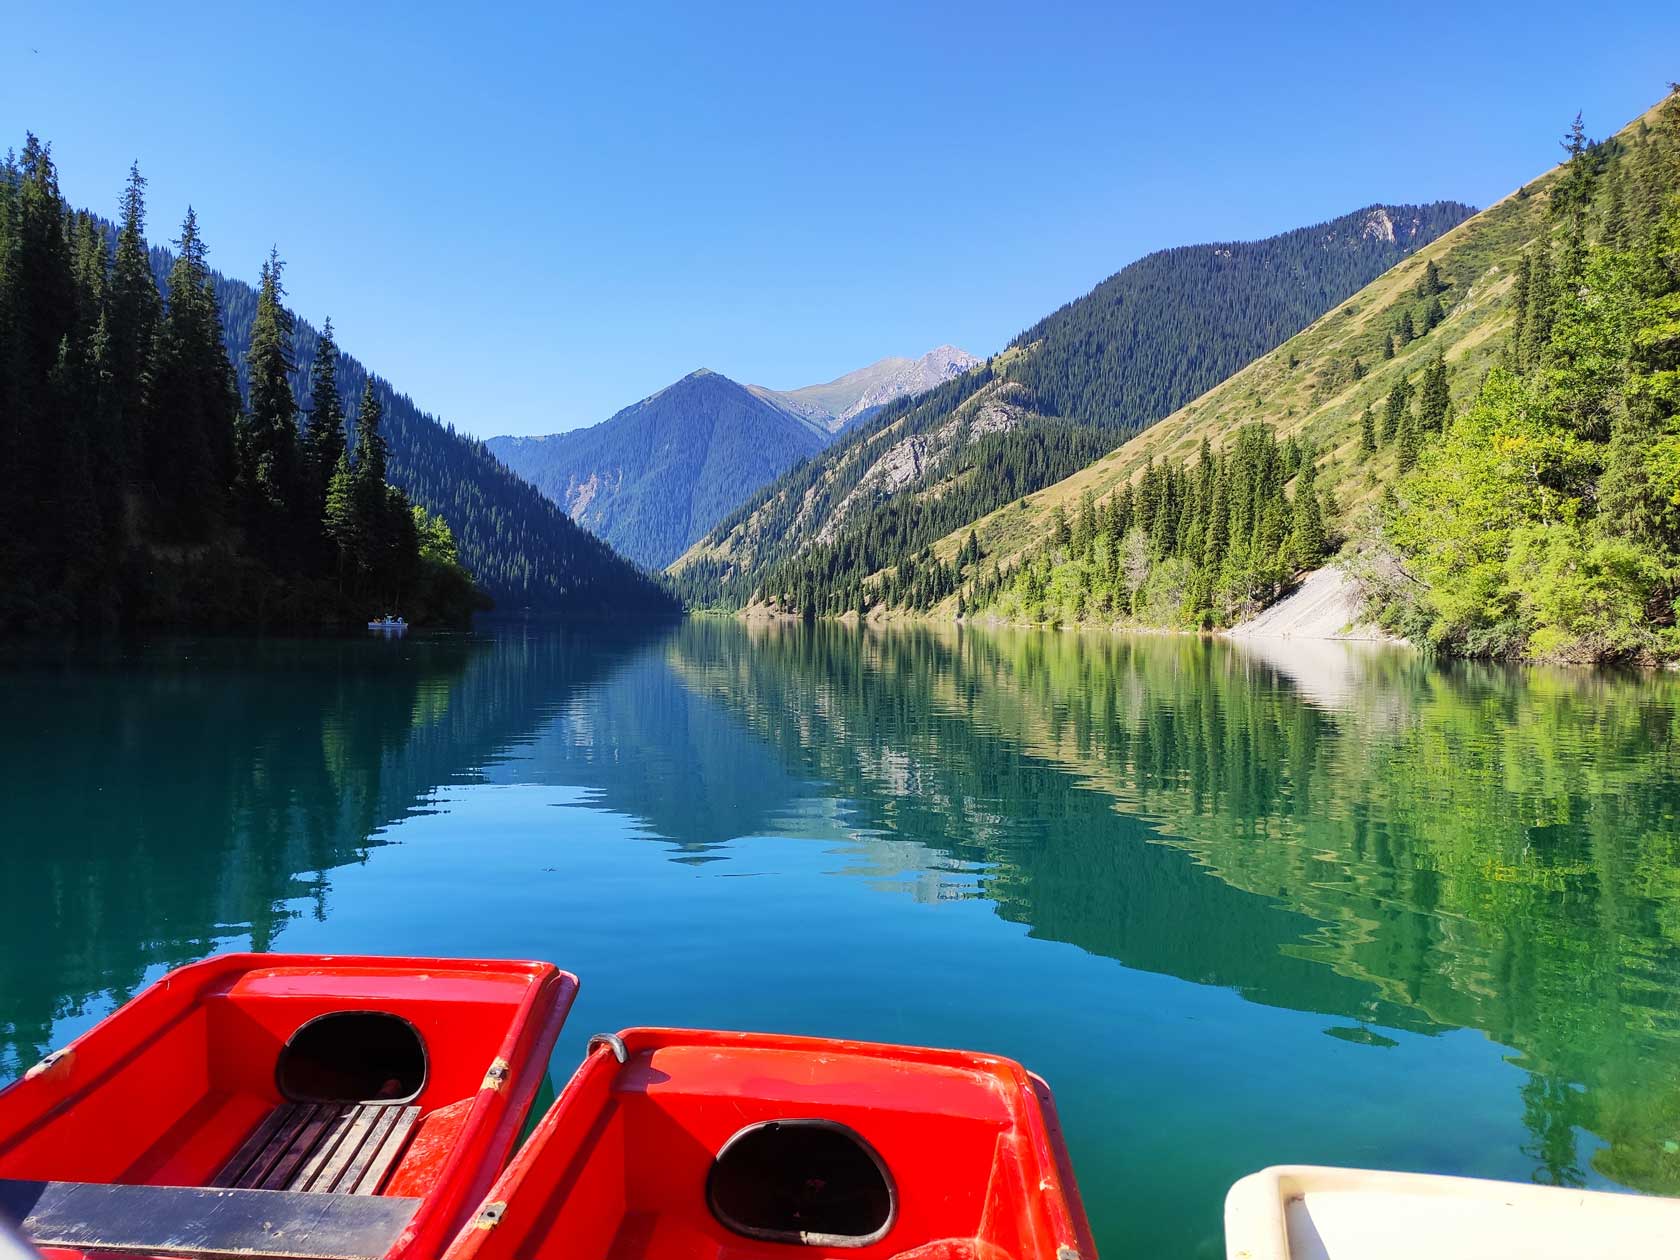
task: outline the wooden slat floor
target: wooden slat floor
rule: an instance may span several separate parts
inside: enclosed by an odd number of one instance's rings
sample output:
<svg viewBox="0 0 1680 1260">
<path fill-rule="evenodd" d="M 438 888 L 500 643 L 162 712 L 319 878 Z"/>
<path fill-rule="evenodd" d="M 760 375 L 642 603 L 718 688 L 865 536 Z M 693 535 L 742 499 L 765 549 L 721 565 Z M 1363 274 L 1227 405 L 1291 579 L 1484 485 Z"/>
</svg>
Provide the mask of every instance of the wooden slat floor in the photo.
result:
<svg viewBox="0 0 1680 1260">
<path fill-rule="evenodd" d="M 419 1106 L 387 1103 L 333 1104 L 290 1103 L 276 1108 L 257 1127 L 210 1183 L 215 1187 L 292 1191 L 309 1193 L 375 1195 L 391 1171 L 419 1115 Z"/>
</svg>

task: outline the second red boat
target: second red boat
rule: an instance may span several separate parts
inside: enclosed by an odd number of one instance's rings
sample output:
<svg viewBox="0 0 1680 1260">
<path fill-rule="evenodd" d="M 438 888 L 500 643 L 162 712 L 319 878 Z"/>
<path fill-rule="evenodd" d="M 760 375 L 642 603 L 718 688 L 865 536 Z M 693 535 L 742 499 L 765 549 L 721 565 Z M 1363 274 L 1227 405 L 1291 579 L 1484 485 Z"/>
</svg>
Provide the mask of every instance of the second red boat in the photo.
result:
<svg viewBox="0 0 1680 1260">
<path fill-rule="evenodd" d="M 446 1260 L 672 1260 L 712 1257 L 759 1260 L 850 1256 L 860 1260 L 1094 1260 L 1095 1254 L 1047 1087 L 1015 1062 L 987 1055 L 833 1040 L 731 1032 L 636 1029 L 592 1042 L 592 1052 L 447 1255 Z"/>
</svg>

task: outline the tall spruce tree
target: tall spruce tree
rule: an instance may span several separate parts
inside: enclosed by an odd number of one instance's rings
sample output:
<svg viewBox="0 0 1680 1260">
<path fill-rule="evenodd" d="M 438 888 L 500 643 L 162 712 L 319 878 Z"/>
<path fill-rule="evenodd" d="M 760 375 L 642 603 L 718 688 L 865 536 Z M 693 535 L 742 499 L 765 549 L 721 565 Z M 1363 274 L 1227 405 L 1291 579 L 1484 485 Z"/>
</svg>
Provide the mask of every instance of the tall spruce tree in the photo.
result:
<svg viewBox="0 0 1680 1260">
<path fill-rule="evenodd" d="M 240 430 L 240 464 L 251 540 L 260 555 L 277 568 L 287 571 L 301 566 L 303 537 L 299 528 L 307 499 L 303 486 L 296 403 L 290 387 L 294 325 L 292 314 L 284 307 L 283 264 L 275 250 L 263 264 L 247 361 L 249 376 L 249 405 Z"/>
<path fill-rule="evenodd" d="M 1394 383 L 1386 400 L 1381 429 L 1381 439 L 1385 445 L 1394 440 L 1410 403 L 1410 384 L 1402 377 Z"/>
<path fill-rule="evenodd" d="M 133 163 L 120 201 L 120 221 L 108 292 L 109 325 L 108 330 L 117 424 L 122 436 L 118 458 L 125 478 L 131 474 L 140 460 L 147 415 L 148 392 L 152 384 L 152 356 L 163 306 L 150 265 L 144 233 L 146 181 Z"/>
<path fill-rule="evenodd" d="M 1450 408 L 1450 395 L 1448 374 L 1443 355 L 1438 352 L 1425 371 L 1419 393 L 1418 408 L 1418 419 L 1421 430 L 1426 433 L 1443 431 L 1448 423 Z"/>
<path fill-rule="evenodd" d="M 1533 260 L 1531 251 L 1525 251 L 1520 261 L 1512 292 L 1513 325 L 1506 344 L 1505 364 L 1513 371 L 1520 372 L 1524 369 L 1524 357 L 1526 345 L 1525 326 L 1530 298 L 1533 268 Z"/>
<path fill-rule="evenodd" d="M 1543 243 L 1536 251 L 1529 273 L 1525 307 L 1521 322 L 1522 342 L 1519 363 L 1523 370 L 1532 370 L 1540 365 L 1551 340 L 1555 298 L 1550 253 Z"/>
<path fill-rule="evenodd" d="M 14 587 L 8 598 L 22 610 L 57 601 L 63 559 L 58 540 L 66 524 L 62 512 L 59 485 L 65 422 L 73 400 L 65 396 L 69 381 L 60 353 L 77 324 L 77 294 L 56 170 L 49 148 L 30 133 L 12 178 L 5 282 L 14 315 L 0 387 L 6 388 L 5 414 L 0 420 L 11 431 L 2 448 L 6 535 L 16 541 L 15 569 L 0 586 Z"/>
<path fill-rule="evenodd" d="M 363 575 L 371 574 L 386 560 L 391 541 L 386 482 L 388 447 L 380 428 L 383 413 L 373 382 L 370 378 L 364 386 L 356 421 L 356 444 L 351 486 L 351 495 L 358 564 Z"/>
<path fill-rule="evenodd" d="M 1408 473 L 1416 465 L 1421 449 L 1421 438 L 1417 419 L 1409 409 L 1400 419 L 1396 439 L 1397 469 L 1400 474 Z"/>
<path fill-rule="evenodd" d="M 356 484 L 348 452 L 341 450 L 326 489 L 322 519 L 323 535 L 333 547 L 335 555 L 335 568 L 340 591 L 344 590 L 347 579 L 354 581 L 359 589 L 361 560 L 366 548 L 359 532 L 356 508 Z"/>
<path fill-rule="evenodd" d="M 329 317 L 320 331 L 309 373 L 309 404 L 306 427 L 300 437 L 302 494 L 304 503 L 299 518 L 310 522 L 309 543 L 323 564 L 335 565 L 335 545 L 328 524 L 327 499 L 332 482 L 346 449 L 343 405 L 336 380 L 338 352 Z"/>
<path fill-rule="evenodd" d="M 176 247 L 176 258 L 167 279 L 167 303 L 158 336 L 144 466 L 153 494 L 157 528 L 164 536 L 185 540 L 205 539 L 225 518 L 227 491 L 232 482 L 239 402 L 232 366 L 227 357 L 212 280 L 194 210 L 189 206 Z"/>
<path fill-rule="evenodd" d="M 1292 521 L 1289 545 L 1292 559 L 1296 566 L 1304 568 L 1315 566 L 1323 559 L 1326 543 L 1326 535 L 1321 504 L 1317 492 L 1313 471 L 1310 466 L 1299 479 L 1291 507 Z"/>
</svg>

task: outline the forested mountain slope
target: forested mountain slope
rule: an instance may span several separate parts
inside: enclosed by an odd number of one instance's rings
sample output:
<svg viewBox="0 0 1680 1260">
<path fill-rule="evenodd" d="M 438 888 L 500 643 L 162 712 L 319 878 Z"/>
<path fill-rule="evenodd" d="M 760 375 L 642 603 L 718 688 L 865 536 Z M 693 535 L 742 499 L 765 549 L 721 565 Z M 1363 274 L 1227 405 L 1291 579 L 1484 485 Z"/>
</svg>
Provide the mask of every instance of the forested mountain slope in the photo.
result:
<svg viewBox="0 0 1680 1260">
<path fill-rule="evenodd" d="M 1146 256 L 1022 334 L 995 358 L 918 400 L 901 400 L 756 496 L 671 566 L 692 602 L 740 606 L 758 593 L 803 590 L 822 609 L 855 601 L 865 576 L 919 550 L 963 522 L 1057 480 L 1091 461 L 1310 322 L 1315 316 L 1473 212 L 1457 202 L 1423 206 L 1376 206 L 1262 241 L 1185 247 Z"/>
<path fill-rule="evenodd" d="M 585 526 L 640 563 L 663 568 L 760 487 L 826 445 L 837 431 L 899 397 L 923 392 L 979 362 L 963 351 L 944 345 L 918 359 L 887 358 L 827 383 L 784 392 L 740 383 L 706 369 L 699 370 L 595 426 L 541 437 L 493 437 L 486 444 L 497 457 Z"/>
<path fill-rule="evenodd" d="M 1454 651 L 1590 659 L 1671 655 L 1680 535 L 1673 522 L 1680 369 L 1680 197 L 1680 97 L 1672 95 L 1607 142 L 1591 143 L 1578 123 L 1566 139 L 1567 161 L 1431 243 L 1280 346 L 1121 447 L 1064 480 L 961 526 L 870 580 L 866 602 L 1031 621 L 1128 621 L 1181 626 L 1227 624 L 1269 601 L 1298 572 L 1353 536 L 1351 563 L 1389 626 Z M 771 593 L 798 602 L 798 590 Z"/>
<path fill-rule="evenodd" d="M 526 609 L 589 617 L 675 611 L 675 601 L 654 581 L 571 520 L 532 487 L 503 467 L 482 443 L 432 416 L 349 354 L 338 355 L 336 377 L 343 398 L 358 399 L 369 381 L 383 410 L 382 428 L 389 446 L 388 476 L 415 502 L 443 518 L 453 531 L 462 561 L 502 611 Z M 250 389 L 246 356 L 257 308 L 257 290 L 240 280 L 212 271 L 227 351 L 237 370 L 241 395 Z M 296 318 L 291 386 L 302 408 L 311 406 L 306 372 L 315 354 L 320 334 L 311 322 Z M 150 251 L 152 270 L 161 280 L 174 261 L 171 251 L 155 246 Z"/>
</svg>

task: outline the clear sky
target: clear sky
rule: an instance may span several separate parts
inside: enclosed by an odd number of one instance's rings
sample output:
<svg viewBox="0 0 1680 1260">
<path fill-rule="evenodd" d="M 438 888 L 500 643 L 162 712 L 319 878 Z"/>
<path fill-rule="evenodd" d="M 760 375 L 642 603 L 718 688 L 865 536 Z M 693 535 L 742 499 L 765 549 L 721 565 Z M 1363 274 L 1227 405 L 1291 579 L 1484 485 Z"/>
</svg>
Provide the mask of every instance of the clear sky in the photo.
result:
<svg viewBox="0 0 1680 1260">
<path fill-rule="evenodd" d="M 280 247 L 293 306 L 311 320 L 332 314 L 341 344 L 440 416 L 476 434 L 545 432 L 597 421 L 698 366 L 782 389 L 828 379 L 886 354 L 915 354 L 946 341 L 982 355 L 1137 256 L 1167 245 L 1268 235 L 1379 201 L 1492 201 L 1547 167 L 1575 110 L 1602 136 L 1653 103 L 1680 73 L 1680 4 L 1422 4 L 1228 5 L 814 3 L 625 5 L 328 4 L 83 5 L 61 1 L 9 7 L 0 22 L 0 143 L 18 147 L 27 128 L 52 142 L 68 199 L 111 214 L 131 159 L 150 179 L 151 237 L 171 239 L 190 200 L 218 268 L 253 279 L 271 242 Z"/>
</svg>

